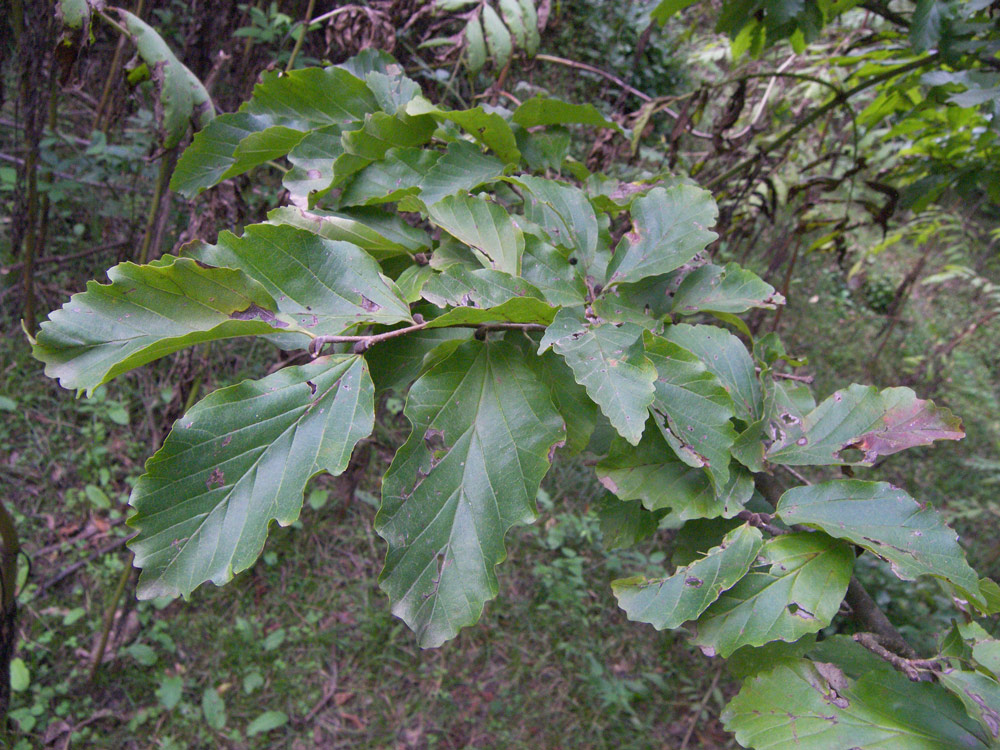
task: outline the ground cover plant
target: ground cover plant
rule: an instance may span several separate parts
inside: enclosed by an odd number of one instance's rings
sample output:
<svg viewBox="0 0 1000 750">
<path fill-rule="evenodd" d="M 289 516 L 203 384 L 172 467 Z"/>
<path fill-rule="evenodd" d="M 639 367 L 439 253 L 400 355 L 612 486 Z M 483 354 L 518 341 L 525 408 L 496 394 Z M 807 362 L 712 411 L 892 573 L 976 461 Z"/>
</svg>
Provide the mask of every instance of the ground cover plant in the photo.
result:
<svg viewBox="0 0 1000 750">
<path fill-rule="evenodd" d="M 618 129 L 593 108 L 537 96 L 509 110 L 483 107 L 452 109 L 432 104 L 389 56 L 369 50 L 339 66 L 267 74 L 241 111 L 211 121 L 177 163 L 172 186 L 188 196 L 284 155 L 292 165 L 283 180 L 291 199 L 262 222 L 146 264 L 121 263 L 41 324 L 33 352 L 65 388 L 92 391 L 121 374 L 194 344 L 236 337 L 265 337 L 291 355 L 290 366 L 209 394 L 178 419 L 131 495 L 140 598 L 187 595 L 204 582 L 224 583 L 259 557 L 272 519 L 285 526 L 298 520 L 307 482 L 318 473 L 341 474 L 374 427 L 377 398 L 390 391 L 406 396 L 404 414 L 412 428 L 383 479 L 375 529 L 389 546 L 379 584 L 422 647 L 439 646 L 479 619 L 485 603 L 497 594 L 507 531 L 535 519 L 538 488 L 553 463 L 586 450 L 596 457 L 596 476 L 619 499 L 602 507 L 605 530 L 622 547 L 647 539 L 662 524 L 677 529 L 676 569 L 619 579 L 612 592 L 629 618 L 661 630 L 685 627 L 704 654 L 735 659 L 746 682 L 723 716 L 739 743 L 752 747 L 992 747 L 998 734 L 995 643 L 974 619 L 998 611 L 997 585 L 973 572 L 941 514 L 890 484 L 850 477 L 886 454 L 964 436 L 959 419 L 909 390 L 847 384 L 819 401 L 786 367 L 791 360 L 775 335 L 754 336 L 737 315 L 785 303 L 774 288 L 737 264 L 715 265 L 704 257 L 718 213 L 712 195 L 684 178 L 622 182 L 593 173 L 567 155 L 566 125 Z M 956 604 L 956 625 L 937 653 L 915 654 L 852 574 L 859 551 L 905 580 L 935 578 Z M 783 488 L 775 476 L 796 478 L 802 466 L 841 467 L 849 476 Z M 859 629 L 851 636 L 815 637 L 849 614 Z"/>
</svg>

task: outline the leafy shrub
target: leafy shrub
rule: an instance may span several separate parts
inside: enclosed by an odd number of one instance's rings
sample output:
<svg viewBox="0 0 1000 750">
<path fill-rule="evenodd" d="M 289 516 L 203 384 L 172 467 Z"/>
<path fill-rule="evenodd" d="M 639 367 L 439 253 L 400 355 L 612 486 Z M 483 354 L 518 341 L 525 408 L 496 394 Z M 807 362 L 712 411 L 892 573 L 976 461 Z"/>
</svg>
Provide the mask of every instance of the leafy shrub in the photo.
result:
<svg viewBox="0 0 1000 750">
<path fill-rule="evenodd" d="M 506 530 L 535 519 L 538 487 L 554 459 L 590 450 L 598 479 L 620 500 L 603 506 L 602 525 L 618 546 L 634 544 L 665 524 L 677 529 L 672 572 L 617 580 L 613 592 L 628 618 L 666 630 L 692 623 L 692 641 L 708 655 L 735 656 L 746 682 L 723 716 L 739 742 L 752 747 L 991 747 L 996 735 L 996 644 L 972 616 L 1000 612 L 1000 588 L 976 575 L 940 514 L 889 484 L 846 477 L 782 490 L 771 473 L 780 466 L 862 467 L 909 447 L 963 437 L 960 420 L 905 388 L 845 387 L 818 403 L 805 385 L 783 376 L 784 349 L 773 334 L 753 339 L 737 314 L 784 303 L 769 284 L 737 265 L 718 266 L 703 260 L 718 212 L 711 194 L 680 178 L 621 184 L 566 158 L 565 142 L 549 131 L 572 126 L 616 127 L 594 109 L 536 96 L 514 110 L 450 110 L 430 103 L 387 55 L 368 51 L 340 66 L 265 75 L 250 103 L 208 124 L 179 161 L 172 186 L 188 196 L 284 155 L 293 166 L 283 179 L 293 205 L 273 209 L 266 222 L 143 265 L 121 263 L 49 317 L 34 342 L 34 353 L 64 387 L 91 391 L 124 372 L 199 342 L 257 335 L 301 356 L 283 370 L 213 392 L 179 419 L 131 493 L 140 598 L 186 595 L 203 582 L 224 583 L 259 558 L 272 519 L 286 526 L 298 518 L 307 481 L 318 472 L 342 473 L 358 443 L 371 439 L 379 394 L 402 393 L 412 430 L 385 475 L 375 528 L 389 546 L 379 584 L 424 648 L 438 646 L 475 621 L 498 590 L 496 567 L 506 558 Z M 932 659 L 919 659 L 852 577 L 857 548 L 882 561 L 902 580 L 934 579 L 961 605 L 963 616 Z M 817 641 L 846 601 L 861 632 Z M 605 700 L 625 707 L 644 688 L 636 681 Z M 569 553 L 556 569 L 572 579 L 582 575 Z M 574 181 L 537 176 L 565 171 Z"/>
</svg>

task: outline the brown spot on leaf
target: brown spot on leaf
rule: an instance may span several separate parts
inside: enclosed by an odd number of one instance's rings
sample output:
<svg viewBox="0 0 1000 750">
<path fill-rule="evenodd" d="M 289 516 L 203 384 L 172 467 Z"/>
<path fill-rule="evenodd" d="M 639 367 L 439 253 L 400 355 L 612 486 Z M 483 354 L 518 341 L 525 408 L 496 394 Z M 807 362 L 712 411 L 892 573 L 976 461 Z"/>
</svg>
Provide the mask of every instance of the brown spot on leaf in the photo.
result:
<svg viewBox="0 0 1000 750">
<path fill-rule="evenodd" d="M 206 485 L 209 490 L 211 490 L 216 487 L 223 487 L 225 484 L 224 474 L 222 470 L 216 467 L 206 481 Z"/>
<path fill-rule="evenodd" d="M 275 327 L 282 328 L 287 327 L 288 324 L 277 319 L 274 312 L 261 307 L 252 302 L 249 307 L 241 311 L 236 311 L 230 314 L 230 318 L 236 320 L 253 320 L 257 319 L 270 324 Z"/>
<path fill-rule="evenodd" d="M 362 294 L 361 297 L 361 306 L 365 311 L 370 312 L 375 312 L 381 309 L 382 306 L 376 303 Z"/>
<path fill-rule="evenodd" d="M 619 489 L 617 485 L 614 480 L 607 476 L 602 476 L 600 479 L 601 484 L 612 493 L 617 494 Z"/>
<path fill-rule="evenodd" d="M 685 585 L 689 587 L 695 588 L 699 588 L 703 585 L 703 581 L 696 577 L 689 577 L 685 579 Z"/>
<path fill-rule="evenodd" d="M 429 451 L 433 452 L 441 450 L 447 450 L 443 431 L 435 428 L 431 428 L 426 431 L 424 437 L 424 441 Z"/>
</svg>

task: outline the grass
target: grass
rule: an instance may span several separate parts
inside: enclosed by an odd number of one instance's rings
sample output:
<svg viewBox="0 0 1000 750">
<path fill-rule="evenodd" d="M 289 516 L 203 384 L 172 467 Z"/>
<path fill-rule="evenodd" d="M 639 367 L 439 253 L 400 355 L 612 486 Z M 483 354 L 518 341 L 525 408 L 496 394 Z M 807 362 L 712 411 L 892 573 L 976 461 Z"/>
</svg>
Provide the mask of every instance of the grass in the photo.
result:
<svg viewBox="0 0 1000 750">
<path fill-rule="evenodd" d="M 602 545 L 595 506 L 603 491 L 579 460 L 556 465 L 539 496 L 541 516 L 534 525 L 508 536 L 509 559 L 499 570 L 501 590 L 478 624 L 438 650 L 421 651 L 376 584 L 385 545 L 372 531 L 378 483 L 389 459 L 379 455 L 363 478 L 354 501 L 347 504 L 342 479 L 316 479 L 300 520 L 290 528 L 273 530 L 261 561 L 223 588 L 203 586 L 187 601 L 136 602 L 128 595 L 116 614 L 108 656 L 92 686 L 87 682 L 91 656 L 109 598 L 127 561 L 124 548 L 97 554 L 123 536 L 128 489 L 163 421 L 176 414 L 187 393 L 170 383 L 195 383 L 201 359 L 166 361 L 80 402 L 45 379 L 11 326 L 0 356 L 3 392 L 15 405 L 0 427 L 1 470 L 15 489 L 10 496 L 32 566 L 22 593 L 20 657 L 29 679 L 11 700 L 18 750 L 67 741 L 72 748 L 461 748 L 553 747 L 650 749 L 679 746 L 693 725 L 688 748 L 734 747 L 715 717 L 735 688 L 715 663 L 689 647 L 681 636 L 628 623 L 615 605 L 608 583 L 619 576 L 663 569 L 665 537 L 655 538 L 637 550 L 608 552 Z M 227 362 L 213 387 L 238 379 L 239 370 L 261 370 L 266 352 L 232 348 L 211 353 L 213 362 Z M 405 420 L 386 416 L 384 427 L 399 438 L 406 434 Z M 42 591 L 40 586 L 80 561 L 78 571 Z"/>
</svg>

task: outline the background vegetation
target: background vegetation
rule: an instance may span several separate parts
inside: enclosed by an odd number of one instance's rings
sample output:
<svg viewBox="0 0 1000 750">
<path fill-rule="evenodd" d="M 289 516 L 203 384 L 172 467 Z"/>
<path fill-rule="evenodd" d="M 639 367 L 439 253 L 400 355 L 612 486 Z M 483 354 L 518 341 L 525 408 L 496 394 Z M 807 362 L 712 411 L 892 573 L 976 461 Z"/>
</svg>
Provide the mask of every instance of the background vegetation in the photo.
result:
<svg viewBox="0 0 1000 750">
<path fill-rule="evenodd" d="M 283 164 L 242 177 L 187 203 L 158 189 L 177 154 L 158 133 L 156 96 L 149 83 L 125 84 L 132 51 L 108 25 L 94 24 L 91 43 L 80 49 L 45 4 L 24 4 L 25 23 L 5 28 L 0 129 L 0 195 L 6 204 L 0 232 L 0 412 L 0 480 L 25 547 L 19 578 L 21 609 L 11 703 L 17 747 L 551 747 L 734 747 L 716 718 L 737 687 L 731 674 L 672 634 L 628 624 L 610 594 L 609 580 L 663 562 L 682 541 L 666 530 L 634 550 L 607 550 L 596 512 L 604 493 L 583 460 L 550 475 L 543 488 L 539 523 L 511 534 L 512 565 L 482 622 L 439 650 L 420 652 L 375 585 L 382 544 L 371 531 L 379 482 L 389 460 L 377 450 L 344 477 L 316 480 L 301 521 L 272 535 L 263 560 L 225 589 L 199 589 L 189 602 L 110 603 L 129 560 L 124 546 L 127 493 L 172 422 L 203 393 L 271 364 L 272 352 L 234 344 L 205 346 L 153 365 L 78 401 L 42 376 L 21 332 L 114 261 L 156 256 L 190 240 L 260 220 L 281 187 Z M 829 110 L 784 143 L 775 143 L 827 101 L 831 84 L 845 90 L 865 79 L 859 71 L 911 52 L 913 7 L 856 7 L 810 39 L 756 44 L 753 32 L 718 33 L 716 9 L 706 3 L 653 25 L 648 5 L 582 1 L 538 4 L 540 45 L 533 58 L 517 52 L 505 62 L 491 47 L 479 73 L 471 73 L 458 48 L 466 20 L 423 3 L 394 0 L 338 7 L 302 2 L 218 3 L 142 0 L 133 11 L 153 25 L 210 92 L 218 111 L 235 111 L 264 69 L 289 65 L 303 18 L 340 10 L 305 34 L 292 63 L 339 62 L 367 45 L 390 49 L 428 93 L 449 104 L 503 104 L 545 90 L 572 101 L 590 101 L 631 130 L 632 139 L 577 128 L 566 134 L 575 159 L 619 179 L 645 179 L 666 170 L 688 173 L 715 189 L 723 210 L 717 259 L 739 261 L 781 289 L 790 304 L 750 321 L 757 331 L 777 330 L 822 394 L 846 382 L 908 385 L 965 418 L 967 440 L 892 456 L 881 472 L 947 513 L 980 574 L 1000 575 L 995 525 L 1000 464 L 997 214 L 993 129 L 981 110 L 948 101 L 977 88 L 965 80 L 894 79 L 891 87 L 873 86 Z M 873 567 L 857 571 L 882 592 L 880 602 L 914 644 L 934 644 L 950 624 L 950 604 L 935 583 L 902 583 Z M 399 403 L 388 401 L 378 420 L 388 445 L 408 432 Z M 90 683 L 104 618 L 111 617 L 111 641 Z"/>
</svg>

